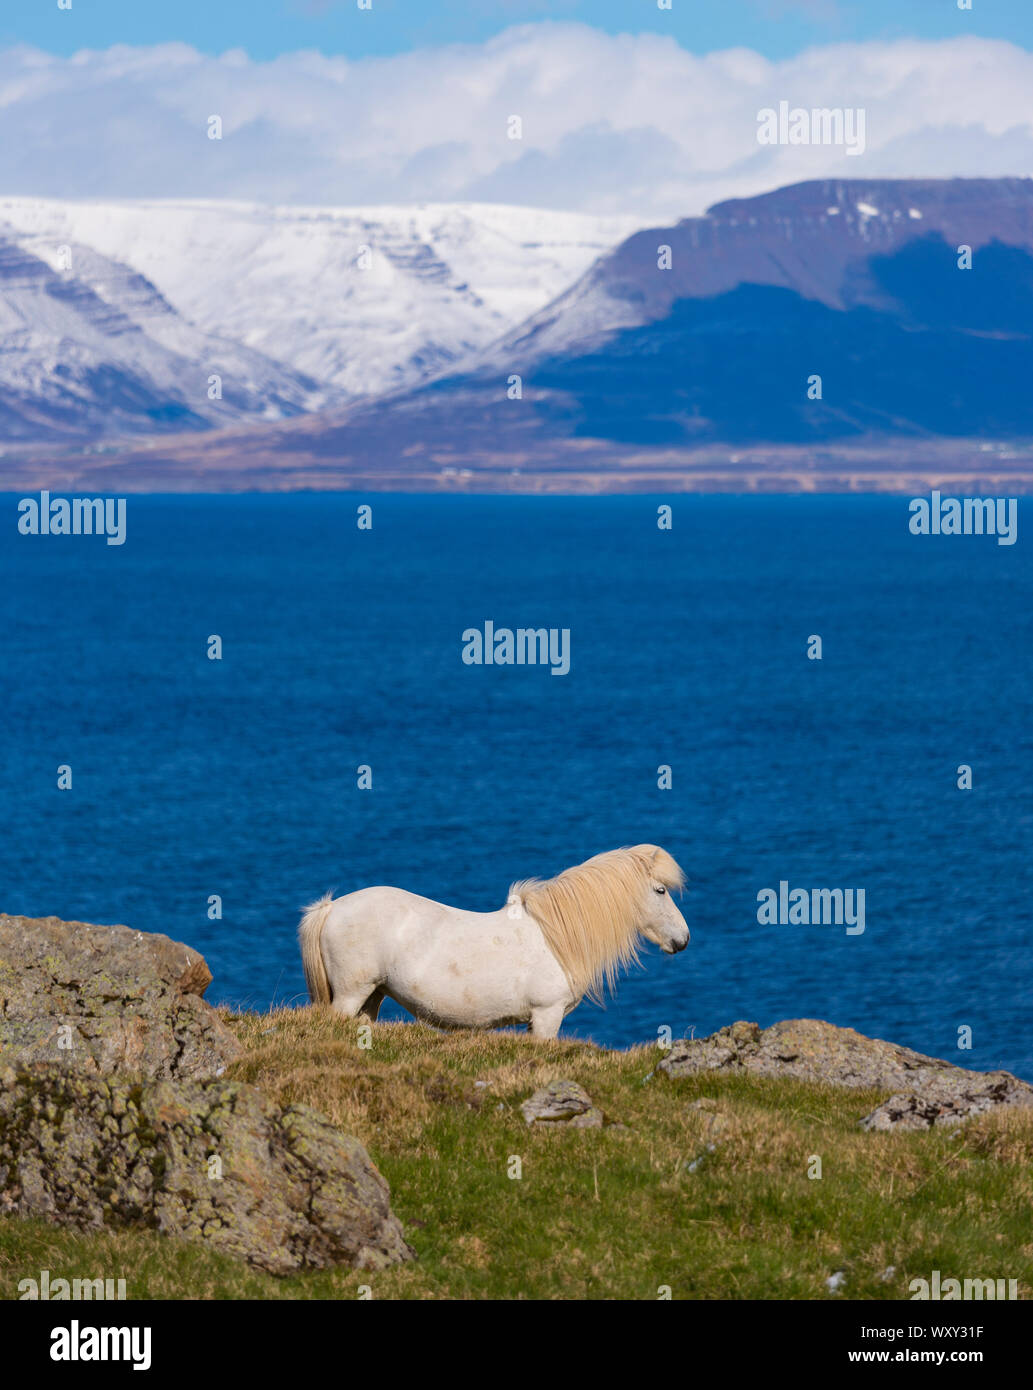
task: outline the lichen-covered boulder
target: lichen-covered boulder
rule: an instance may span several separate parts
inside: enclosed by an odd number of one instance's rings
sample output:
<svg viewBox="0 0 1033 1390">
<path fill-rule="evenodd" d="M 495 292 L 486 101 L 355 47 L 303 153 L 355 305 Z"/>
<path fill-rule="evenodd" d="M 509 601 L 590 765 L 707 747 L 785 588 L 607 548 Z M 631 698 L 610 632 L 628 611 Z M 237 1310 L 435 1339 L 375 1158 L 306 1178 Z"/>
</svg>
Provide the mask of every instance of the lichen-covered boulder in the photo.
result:
<svg viewBox="0 0 1033 1390">
<path fill-rule="evenodd" d="M 928 1085 L 919 1093 L 893 1095 L 861 1120 L 861 1127 L 868 1130 L 906 1129 L 917 1130 L 956 1124 L 1001 1106 L 1033 1107 L 1033 1088 L 1007 1072 L 977 1073 L 957 1069 L 961 1075 Z"/>
<path fill-rule="evenodd" d="M 800 1019 L 779 1022 L 762 1031 L 756 1023 L 739 1021 L 703 1039 L 686 1039 L 675 1042 L 657 1069 L 673 1079 L 715 1070 L 787 1078 L 836 1086 L 894 1091 L 893 1096 L 860 1122 L 867 1129 L 927 1128 L 935 1124 L 961 1121 L 1000 1105 L 1033 1105 L 1033 1087 L 1004 1071 L 983 1073 L 967 1070 L 903 1047 L 818 1020 Z"/>
<path fill-rule="evenodd" d="M 163 935 L 139 932 L 124 926 L 101 926 L 49 917 L 38 919 L 0 914 L 0 1063 L 50 1061 L 88 1071 L 164 1078 L 216 1076 L 241 1053 L 240 1045 L 202 996 L 212 977 L 201 954 Z"/>
<path fill-rule="evenodd" d="M 756 1023 L 739 1021 L 705 1038 L 676 1041 L 658 1068 L 672 1078 L 709 1070 L 742 1071 L 757 1075 L 770 1075 L 841 1086 L 910 1089 L 910 1083 L 952 1071 L 951 1064 L 881 1040 L 868 1038 L 852 1029 L 839 1027 L 818 1020 L 802 1019 L 781 1021 L 762 1031 Z"/>
<path fill-rule="evenodd" d="M 0 1066 L 0 1214 L 39 1217 L 87 1231 L 113 1227 L 144 1227 L 187 1240 L 201 1241 L 275 1275 L 339 1264 L 376 1269 L 413 1256 L 400 1224 L 390 1210 L 388 1186 L 361 1145 L 307 1106 L 277 1106 L 251 1085 L 219 1080 L 142 1084 L 69 1069 L 59 1064 L 38 1063 L 16 1068 Z"/>
</svg>

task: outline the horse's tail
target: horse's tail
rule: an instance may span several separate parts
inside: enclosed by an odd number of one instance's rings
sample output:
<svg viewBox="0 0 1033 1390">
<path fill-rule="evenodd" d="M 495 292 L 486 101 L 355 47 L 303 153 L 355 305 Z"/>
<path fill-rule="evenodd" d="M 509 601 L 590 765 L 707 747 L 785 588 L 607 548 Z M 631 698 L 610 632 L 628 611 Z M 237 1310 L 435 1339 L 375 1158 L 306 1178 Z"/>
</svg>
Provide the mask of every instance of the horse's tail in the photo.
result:
<svg viewBox="0 0 1033 1390">
<path fill-rule="evenodd" d="M 306 908 L 299 927 L 299 937 L 305 978 L 311 1001 L 316 1004 L 328 1004 L 332 1002 L 332 992 L 321 951 L 321 938 L 325 923 L 333 903 L 333 894 L 329 892 Z"/>
</svg>

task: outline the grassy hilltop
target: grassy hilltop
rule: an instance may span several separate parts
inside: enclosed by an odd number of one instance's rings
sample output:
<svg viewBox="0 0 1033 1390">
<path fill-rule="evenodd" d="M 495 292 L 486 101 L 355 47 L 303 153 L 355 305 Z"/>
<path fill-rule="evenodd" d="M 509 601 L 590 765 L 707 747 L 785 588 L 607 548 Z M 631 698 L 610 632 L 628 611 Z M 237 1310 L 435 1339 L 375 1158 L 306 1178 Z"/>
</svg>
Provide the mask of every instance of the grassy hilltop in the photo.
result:
<svg viewBox="0 0 1033 1390">
<path fill-rule="evenodd" d="M 391 1186 L 392 1204 L 420 1258 L 382 1271 L 323 1271 L 277 1278 L 205 1249 L 140 1231 L 83 1235 L 38 1221 L 0 1220 L 0 1298 L 18 1298 L 17 1281 L 49 1268 L 53 1277 L 126 1277 L 129 1298 L 354 1298 L 368 1285 L 374 1298 L 655 1299 L 666 1285 L 674 1298 L 907 1298 L 909 1279 L 932 1274 L 1018 1278 L 1020 1297 L 1031 1297 L 1033 1250 L 1033 1110 L 1005 1109 L 929 1132 L 861 1132 L 857 1120 L 888 1094 L 752 1076 L 704 1073 L 674 1081 L 654 1069 L 665 1054 L 653 1045 L 616 1053 L 577 1041 L 538 1041 L 513 1033 L 441 1033 L 419 1024 L 377 1023 L 369 1050 L 360 1047 L 357 1025 L 324 1010 L 306 1009 L 223 1016 L 247 1049 L 228 1075 L 256 1084 L 278 1102 L 310 1104 L 362 1141 Z M 580 1082 L 611 1123 L 598 1130 L 526 1124 L 518 1107 L 535 1089 L 556 1077 Z M 821 1158 L 822 1177 L 808 1177 L 814 1154 Z M 844 1276 L 837 1294 L 825 1282 L 839 1270 Z M 521 1177 L 510 1177 L 514 1156 L 520 1159 Z"/>
</svg>

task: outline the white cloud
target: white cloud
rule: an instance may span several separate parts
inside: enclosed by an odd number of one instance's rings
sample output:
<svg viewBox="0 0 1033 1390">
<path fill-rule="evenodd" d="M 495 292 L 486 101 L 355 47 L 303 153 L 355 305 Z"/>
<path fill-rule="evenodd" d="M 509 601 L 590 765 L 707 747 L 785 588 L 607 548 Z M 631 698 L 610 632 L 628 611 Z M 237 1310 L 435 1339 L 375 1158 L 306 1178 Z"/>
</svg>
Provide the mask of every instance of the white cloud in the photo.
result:
<svg viewBox="0 0 1033 1390">
<path fill-rule="evenodd" d="M 698 58 L 664 36 L 607 34 L 581 24 L 539 23 L 513 28 L 482 44 L 451 46 L 356 62 L 305 51 L 258 64 L 238 50 L 211 59 L 182 44 L 83 52 L 65 60 L 22 47 L 0 53 L 0 192 L 61 197 L 231 197 L 276 202 L 352 204 L 485 200 L 670 219 L 698 212 L 709 202 L 811 177 L 937 176 L 1028 172 L 1033 152 L 1033 54 L 1003 42 L 979 40 L 871 42 L 815 48 L 779 63 L 742 48 Z M 865 107 L 868 145 L 862 157 L 848 157 L 842 148 L 758 146 L 756 112 L 784 100 L 805 107 Z M 209 141 L 205 123 L 215 113 L 223 119 L 224 139 Z M 507 118 L 522 116 L 523 140 L 507 140 Z"/>
</svg>

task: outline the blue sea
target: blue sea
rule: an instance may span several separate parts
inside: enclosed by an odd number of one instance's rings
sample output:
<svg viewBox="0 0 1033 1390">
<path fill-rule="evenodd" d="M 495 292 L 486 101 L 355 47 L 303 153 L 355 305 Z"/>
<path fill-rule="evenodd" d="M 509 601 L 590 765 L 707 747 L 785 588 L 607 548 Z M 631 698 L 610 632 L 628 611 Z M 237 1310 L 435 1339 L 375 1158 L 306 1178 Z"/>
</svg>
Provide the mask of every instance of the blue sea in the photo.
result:
<svg viewBox="0 0 1033 1390">
<path fill-rule="evenodd" d="M 1017 545 L 999 546 L 993 537 L 912 537 L 906 497 L 841 496 L 528 498 L 290 495 L 128 497 L 126 544 L 90 537 L 19 536 L 15 497 L 0 498 L 0 619 L 3 633 L 2 910 L 129 925 L 189 942 L 205 954 L 214 976 L 208 1000 L 258 1008 L 305 1000 L 295 934 L 300 906 L 321 894 L 385 882 L 473 910 L 500 907 L 512 879 L 550 875 L 603 849 L 649 840 L 669 848 L 690 876 L 682 906 L 693 936 L 688 950 L 671 959 L 650 948 L 604 1010 L 582 1004 L 562 1032 L 622 1047 L 671 1031 L 699 1036 L 738 1019 L 822 1018 L 982 1069 L 1005 1067 L 1033 1080 L 1033 640 L 1033 566 L 1021 499 Z M 484 625 L 570 628 L 571 671 L 463 664 L 461 633 Z M 865 889 L 865 927 L 759 924 L 758 892 L 789 886 Z M 657 507 L 673 504 L 672 530 L 657 529 Z M 372 530 L 356 527 L 359 504 L 373 505 Z M 59 765 L 72 767 L 72 789 L 57 789 Z M 222 660 L 208 660 L 209 636 L 222 637 Z M 972 767 L 972 789 L 958 789 L 959 765 Z M 372 768 L 372 790 L 357 788 L 359 766 Z M 807 659 L 810 636 L 822 637 L 822 659 Z M 222 898 L 222 920 L 209 919 L 210 896 Z M 971 1028 L 972 1050 L 958 1051 L 961 1028 Z M 658 768 L 667 765 L 673 786 L 658 788 Z"/>
</svg>

